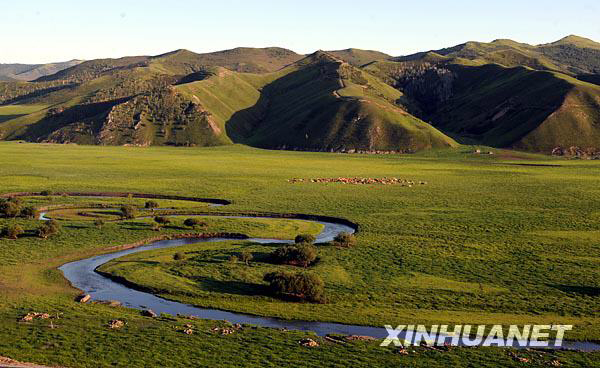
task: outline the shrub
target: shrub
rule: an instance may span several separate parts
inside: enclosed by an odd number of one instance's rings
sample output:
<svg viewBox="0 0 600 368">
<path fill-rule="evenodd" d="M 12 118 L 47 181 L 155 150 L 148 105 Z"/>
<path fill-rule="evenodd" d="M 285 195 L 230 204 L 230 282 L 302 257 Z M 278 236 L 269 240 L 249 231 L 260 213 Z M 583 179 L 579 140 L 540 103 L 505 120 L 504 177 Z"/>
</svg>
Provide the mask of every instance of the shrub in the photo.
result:
<svg viewBox="0 0 600 368">
<path fill-rule="evenodd" d="M 156 216 L 155 218 L 154 216 L 154 222 L 155 222 L 160 225 L 167 225 L 171 223 L 171 220 L 167 217 L 160 216 Z"/>
<path fill-rule="evenodd" d="M 249 264 L 249 263 L 253 258 L 253 256 L 251 252 L 247 251 L 242 251 L 244 252 L 240 253 L 239 259 L 247 265 Z"/>
<path fill-rule="evenodd" d="M 145 208 L 148 209 L 152 209 L 159 208 L 159 206 L 158 202 L 152 200 L 145 202 Z"/>
<path fill-rule="evenodd" d="M 40 195 L 45 196 L 49 196 L 53 195 L 53 191 L 49 190 L 44 190 L 40 192 Z"/>
<path fill-rule="evenodd" d="M 348 248 L 356 245 L 356 237 L 352 234 L 344 232 L 337 234 L 334 239 L 333 244 L 336 246 Z"/>
<path fill-rule="evenodd" d="M 22 209 L 21 206 L 21 201 L 12 198 L 7 200 L 3 200 L 0 204 L 0 214 L 4 215 L 6 217 L 12 218 L 16 217 L 20 215 Z"/>
<path fill-rule="evenodd" d="M 121 216 L 124 219 L 131 219 L 135 218 L 136 214 L 136 209 L 134 206 L 128 205 L 124 205 L 120 208 Z"/>
<path fill-rule="evenodd" d="M 302 243 L 304 244 L 289 245 L 281 247 L 276 250 L 270 255 L 274 262 L 282 264 L 295 265 L 304 267 L 308 267 L 311 263 L 315 261 L 317 257 L 317 249 L 313 244 Z"/>
<path fill-rule="evenodd" d="M 98 228 L 102 228 L 104 224 L 104 221 L 101 219 L 97 219 L 94 221 L 94 225 Z"/>
<path fill-rule="evenodd" d="M 37 218 L 38 216 L 37 210 L 33 207 L 31 206 L 27 206 L 22 209 L 20 213 L 21 216 L 26 218 L 33 219 Z"/>
<path fill-rule="evenodd" d="M 9 200 L 6 201 L 14 203 L 20 207 L 24 206 L 23 205 L 23 199 L 19 197 L 14 196 L 7 199 Z"/>
<path fill-rule="evenodd" d="M 295 237 L 295 243 L 299 244 L 300 243 L 307 243 L 312 244 L 316 241 L 316 237 L 312 235 L 308 234 L 300 234 Z"/>
<path fill-rule="evenodd" d="M 179 252 L 173 255 L 173 259 L 176 260 L 181 260 L 185 259 L 185 255 L 183 253 Z"/>
<path fill-rule="evenodd" d="M 51 221 L 47 221 L 39 228 L 38 229 L 37 233 L 40 238 L 46 239 L 50 236 L 57 234 L 60 230 L 60 224 L 55 220 L 49 220 Z"/>
<path fill-rule="evenodd" d="M 194 228 L 194 229 L 199 226 L 204 227 L 208 225 L 204 222 L 196 218 L 189 218 L 184 221 L 184 225 L 188 227 Z"/>
<path fill-rule="evenodd" d="M 9 238 L 12 239 L 16 239 L 21 235 L 25 232 L 24 231 L 23 229 L 20 225 L 17 224 L 9 226 L 4 230 L 4 235 Z"/>
<path fill-rule="evenodd" d="M 325 303 L 326 300 L 324 294 L 324 283 L 320 277 L 314 274 L 304 273 L 272 272 L 264 275 L 263 280 L 269 283 L 270 290 L 277 295 L 288 296 L 292 296 L 304 300 L 317 303 Z"/>
</svg>

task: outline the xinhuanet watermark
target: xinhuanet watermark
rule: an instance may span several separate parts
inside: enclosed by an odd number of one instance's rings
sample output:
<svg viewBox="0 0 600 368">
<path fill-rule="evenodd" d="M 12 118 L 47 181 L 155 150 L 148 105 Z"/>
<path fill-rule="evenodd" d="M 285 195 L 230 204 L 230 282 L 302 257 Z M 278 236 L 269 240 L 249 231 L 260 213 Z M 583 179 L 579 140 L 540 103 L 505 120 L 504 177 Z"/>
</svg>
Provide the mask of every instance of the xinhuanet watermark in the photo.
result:
<svg viewBox="0 0 600 368">
<path fill-rule="evenodd" d="M 399 325 L 395 328 L 390 325 L 385 325 L 388 335 L 382 342 L 380 346 L 393 346 L 404 347 L 414 345 L 442 346 L 446 345 L 461 346 L 484 346 L 558 348 L 562 346 L 564 336 L 566 331 L 572 330 L 573 325 L 512 325 L 508 326 L 498 325 L 456 325 L 451 328 L 447 325 L 433 325 L 428 328 L 423 325 Z"/>
</svg>

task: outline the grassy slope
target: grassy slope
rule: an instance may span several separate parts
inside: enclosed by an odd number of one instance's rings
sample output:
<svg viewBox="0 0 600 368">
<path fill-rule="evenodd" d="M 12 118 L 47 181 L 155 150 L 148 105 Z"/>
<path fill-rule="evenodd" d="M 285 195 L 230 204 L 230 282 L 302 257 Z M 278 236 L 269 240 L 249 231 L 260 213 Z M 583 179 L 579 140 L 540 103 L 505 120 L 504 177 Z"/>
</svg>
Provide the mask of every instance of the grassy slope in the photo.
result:
<svg viewBox="0 0 600 368">
<path fill-rule="evenodd" d="M 28 115 L 37 111 L 45 109 L 48 106 L 42 105 L 10 105 L 6 106 L 0 106 L 0 123 L 18 118 L 24 116 Z"/>
<path fill-rule="evenodd" d="M 421 112 L 423 119 L 431 122 L 442 130 L 467 142 L 474 141 L 497 147 L 514 147 L 526 150 L 549 153 L 554 147 L 563 146 L 600 147 L 598 104 L 600 97 L 600 90 L 598 86 L 580 81 L 561 73 L 532 70 L 524 67 L 506 68 L 496 64 L 478 64 L 476 60 L 452 59 L 434 54 L 423 55 L 423 60 L 451 71 L 453 76 L 450 98 L 440 104 L 437 108 L 431 109 L 432 104 L 420 106 L 430 111 Z M 367 70 L 382 76 L 389 83 L 395 83 L 393 76 L 401 74 L 405 68 L 410 68 L 412 64 L 386 61 L 373 63 L 367 66 Z M 436 86 L 429 86 L 433 91 Z"/>
<path fill-rule="evenodd" d="M 15 75 L 14 78 L 19 80 L 30 81 L 35 80 L 42 77 L 54 74 L 60 71 L 71 67 L 80 64 L 83 60 L 71 60 L 71 61 L 56 63 L 51 63 L 38 65 L 34 68 L 25 72 L 20 73 Z"/>
<path fill-rule="evenodd" d="M 349 49 L 332 51 L 328 51 L 328 53 L 355 66 L 359 67 L 375 61 L 382 60 L 386 60 L 392 57 L 387 54 L 381 52 L 369 50 L 364 50 L 351 48 Z"/>
<path fill-rule="evenodd" d="M 132 144 L 186 144 L 211 145 L 244 142 L 263 147 L 278 147 L 320 149 L 339 149 L 344 148 L 417 150 L 452 145 L 453 141 L 394 105 L 411 107 L 410 96 L 399 95 L 367 73 L 357 71 L 367 84 L 343 77 L 343 87 L 333 77 L 325 81 L 318 79 L 314 70 L 299 70 L 297 64 L 274 73 L 260 74 L 230 74 L 223 68 L 211 81 L 190 83 L 177 88 L 190 98 L 195 92 L 199 102 L 214 115 L 215 130 L 210 123 L 192 124 L 181 129 L 171 121 L 160 127 L 154 125 L 162 119 L 155 110 L 164 110 L 163 101 L 139 104 L 127 119 L 132 120 L 117 129 L 119 133 L 104 142 L 96 137 L 107 112 L 91 114 L 66 127 L 73 120 L 46 119 L 46 110 L 27 115 L 3 116 L 0 127 L 0 135 L 5 139 L 46 139 L 51 132 L 58 130 L 57 139 L 77 143 Z M 482 65 L 489 62 L 511 65 L 526 65 L 538 69 L 567 70 L 567 66 L 556 64 L 544 55 L 572 56 L 572 60 L 583 60 L 570 49 L 597 50 L 600 46 L 592 41 L 575 37 L 569 37 L 552 44 L 533 46 L 500 39 L 489 44 L 470 42 L 453 48 L 412 56 L 431 62 L 452 62 L 459 76 L 454 98 L 437 112 L 418 116 L 455 136 L 462 136 L 466 142 L 477 141 L 483 144 L 547 152 L 557 146 L 598 147 L 597 114 L 598 88 L 555 73 L 537 73 L 521 68 L 500 69 Z M 124 82 L 104 74 L 112 68 L 130 68 L 130 79 L 147 80 L 162 73 L 184 75 L 212 65 L 223 65 L 235 70 L 262 71 L 273 70 L 297 59 L 301 56 L 279 48 L 257 49 L 242 48 L 207 54 L 197 54 L 183 50 L 153 57 L 136 57 L 88 61 L 63 71 L 48 79 L 62 78 L 89 81 L 78 87 L 51 93 L 33 103 L 54 106 L 73 107 L 103 91 L 118 90 Z M 336 56 L 356 65 L 387 58 L 385 54 L 363 50 L 350 49 L 332 52 Z M 128 136 L 136 124 L 137 112 L 150 110 L 155 116 L 141 118 L 147 129 L 137 130 L 133 139 Z M 393 62 L 377 61 L 367 66 L 366 70 L 389 69 Z M 482 66 L 469 69 L 464 66 Z M 334 99 L 336 91 L 341 98 Z M 146 108 L 154 104 L 159 108 Z"/>
<path fill-rule="evenodd" d="M 238 124 L 243 126 L 253 124 L 257 118 L 251 114 L 239 114 L 240 111 L 250 109 L 258 103 L 261 95 L 260 89 L 277 79 L 293 71 L 295 67 L 290 67 L 273 73 L 263 74 L 236 73 L 222 68 L 217 70 L 216 74 L 205 80 L 176 86 L 177 91 L 191 100 L 199 103 L 212 114 L 212 118 L 218 125 L 222 131 L 232 138 L 239 139 L 241 132 L 234 129 L 229 131 L 226 125 L 237 112 Z"/>
<path fill-rule="evenodd" d="M 591 147 L 600 148 L 600 86 L 580 82 L 572 78 L 555 74 L 556 77 L 567 81 L 572 87 L 563 100 L 559 108 L 546 118 L 543 123 L 517 142 L 513 146 L 520 149 L 550 151 L 555 147 L 560 146 L 564 147 L 577 146 L 584 148 Z"/>
<path fill-rule="evenodd" d="M 3 138 L 8 140 L 15 139 L 37 138 L 38 135 L 47 134 L 53 130 L 68 124 L 70 122 L 43 122 L 50 108 L 55 107 L 71 108 L 80 105 L 88 97 L 100 90 L 112 88 L 119 82 L 108 76 L 103 76 L 79 85 L 73 88 L 52 92 L 37 99 L 33 102 L 26 101 L 20 106 L 25 109 L 34 109 L 29 106 L 37 106 L 42 103 L 47 108 L 40 110 L 38 109 L 30 114 L 18 117 L 4 122 L 0 127 L 0 134 Z M 139 69 L 133 71 L 132 76 L 140 80 L 149 78 L 151 74 Z"/>
<path fill-rule="evenodd" d="M 303 56 L 286 49 L 273 47 L 271 48 L 242 48 L 227 50 L 202 54 L 197 54 L 187 50 L 179 50 L 151 58 L 151 64 L 158 68 L 162 68 L 162 70 L 171 72 L 176 71 L 176 74 L 186 74 L 191 71 L 185 69 L 185 65 L 200 65 L 210 67 L 224 67 L 231 70 L 240 72 L 263 73 L 273 72 L 297 61 L 303 57 Z"/>
<path fill-rule="evenodd" d="M 596 162 L 556 161 L 504 152 L 491 156 L 477 156 L 455 151 L 438 151 L 416 156 L 366 156 L 271 152 L 234 146 L 211 149 L 89 147 L 1 143 L 0 156 L 3 162 L 0 183 L 4 192 L 36 189 L 140 191 L 234 199 L 234 204 L 226 210 L 253 210 L 318 213 L 346 217 L 361 224 L 358 247 L 348 250 L 323 249 L 323 262 L 314 270 L 323 274 L 332 303 L 314 306 L 273 301 L 263 312 L 275 315 L 371 324 L 414 322 L 486 323 L 573 322 L 577 325 L 568 338 L 598 339 L 598 245 L 600 192 L 596 188 L 598 169 Z M 53 268 L 64 262 L 97 252 L 103 247 L 121 244 L 154 235 L 146 225 L 122 226 L 110 223 L 101 232 L 87 222 L 65 227 L 61 235 L 46 242 L 29 237 L 16 241 L 0 240 L 3 265 L 0 274 L 0 316 L 4 327 L 0 333 L 0 354 L 43 362 L 66 363 L 79 358 L 86 365 L 106 365 L 129 357 L 135 367 L 169 356 L 175 367 L 192 358 L 207 362 L 212 359 L 198 352 L 173 358 L 168 349 L 175 344 L 207 349 L 226 355 L 226 346 L 244 347 L 248 354 L 264 354 L 268 340 L 282 345 L 272 357 L 283 364 L 296 354 L 298 335 L 258 330 L 225 341 L 200 338 L 191 340 L 182 334 L 166 332 L 175 322 L 147 321 L 126 310 L 72 304 L 71 298 L 76 294 Z M 426 181 L 430 184 L 413 188 L 390 186 L 351 186 L 327 184 L 288 184 L 285 179 L 295 177 L 394 176 Z M 390 359 L 385 350 L 373 348 L 361 364 L 354 346 L 305 351 L 307 361 L 332 359 L 333 351 L 360 365 Z M 483 359 L 491 366 L 512 364 L 503 353 L 463 350 L 437 357 L 439 364 L 421 357 L 423 364 L 437 365 L 450 359 L 458 365 Z M 65 312 L 59 331 L 46 329 L 41 324 L 27 325 L 14 323 L 17 315 L 32 310 Z M 226 292 L 212 291 L 202 302 L 215 305 L 229 298 L 230 309 L 256 309 L 254 295 L 233 297 Z M 131 322 L 124 332 L 110 332 L 103 326 L 108 320 L 121 317 Z M 235 279 L 224 277 L 221 268 L 191 268 L 192 272 L 204 272 L 227 285 Z M 256 267 L 239 265 L 235 277 L 256 282 Z M 142 356 L 140 348 L 149 344 L 155 345 L 153 356 Z M 101 338 L 105 344 L 90 344 L 87 351 L 75 341 L 93 341 Z M 558 164 L 562 167 L 517 166 L 512 163 Z M 36 227 L 35 221 L 21 221 L 28 230 Z M 114 347 L 127 340 L 127 353 Z M 211 322 L 202 323 L 202 330 L 209 329 Z M 589 359 L 594 355 L 578 355 L 578 359 Z M 259 364 L 253 355 L 248 363 Z M 201 247 L 190 252 L 209 251 Z M 163 336 L 164 345 L 155 343 Z M 21 344 L 13 344 L 17 335 Z"/>
<path fill-rule="evenodd" d="M 426 148 L 450 146 L 455 143 L 430 126 L 411 116 L 394 103 L 402 99 L 402 94 L 369 74 L 337 61 L 328 59 L 322 64 L 317 60 L 318 54 L 305 59 L 300 63 L 267 75 L 240 74 L 222 70 L 208 79 L 178 86 L 178 91 L 198 102 L 213 115 L 220 126 L 225 128 L 233 140 L 266 147 L 295 147 L 315 149 L 344 147 L 370 149 L 405 149 L 418 150 Z"/>
<path fill-rule="evenodd" d="M 463 58 L 482 63 L 496 63 L 507 67 L 526 66 L 538 70 L 551 70 L 574 75 L 589 73 L 598 73 L 600 66 L 598 59 L 600 55 L 600 43 L 577 36 L 569 36 L 552 43 L 535 46 L 504 39 L 496 40 L 490 43 L 478 42 L 467 42 L 463 44 L 448 48 L 434 51 L 435 53 L 452 58 Z M 394 59 L 400 61 L 421 59 L 426 53 L 422 52 L 415 54 Z"/>
<path fill-rule="evenodd" d="M 533 71 L 522 68 L 512 68 L 508 69 L 492 65 L 479 67 L 455 66 L 452 70 L 458 74 L 451 100 L 430 118 L 443 129 L 474 138 L 485 144 L 500 147 L 507 147 L 511 146 L 533 151 L 550 152 L 554 147 L 564 146 L 600 147 L 600 131 L 597 126 L 600 116 L 598 112 L 598 102 L 600 98 L 600 87 L 579 81 L 558 73 Z"/>
</svg>

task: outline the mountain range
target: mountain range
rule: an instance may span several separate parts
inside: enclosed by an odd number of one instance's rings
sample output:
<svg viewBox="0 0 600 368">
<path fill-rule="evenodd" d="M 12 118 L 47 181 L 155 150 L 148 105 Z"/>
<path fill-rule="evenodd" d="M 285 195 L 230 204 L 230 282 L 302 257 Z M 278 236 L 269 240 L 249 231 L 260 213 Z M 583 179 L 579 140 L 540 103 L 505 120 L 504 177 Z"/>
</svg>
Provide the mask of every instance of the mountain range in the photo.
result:
<svg viewBox="0 0 600 368">
<path fill-rule="evenodd" d="M 79 64 L 84 61 L 80 60 L 70 60 L 72 61 L 54 63 L 40 64 L 0 64 L 0 81 L 14 81 L 18 80 L 23 81 L 32 81 L 45 76 L 54 74 L 60 71 Z"/>
<path fill-rule="evenodd" d="M 462 143 L 549 153 L 558 148 L 576 147 L 600 152 L 600 43 L 576 36 L 569 36 L 556 42 L 534 46 L 507 40 L 497 40 L 489 43 L 471 42 L 443 49 L 396 57 L 375 51 L 351 49 L 301 55 L 283 48 L 242 48 L 203 54 L 180 50 L 156 56 L 143 56 L 70 62 L 55 68 L 0 68 L 10 80 L 0 81 L 0 139 L 45 142 L 114 145 L 165 145 L 208 146 L 238 143 L 265 148 L 328 151 L 373 150 L 412 152 L 433 148 L 454 147 Z"/>
</svg>

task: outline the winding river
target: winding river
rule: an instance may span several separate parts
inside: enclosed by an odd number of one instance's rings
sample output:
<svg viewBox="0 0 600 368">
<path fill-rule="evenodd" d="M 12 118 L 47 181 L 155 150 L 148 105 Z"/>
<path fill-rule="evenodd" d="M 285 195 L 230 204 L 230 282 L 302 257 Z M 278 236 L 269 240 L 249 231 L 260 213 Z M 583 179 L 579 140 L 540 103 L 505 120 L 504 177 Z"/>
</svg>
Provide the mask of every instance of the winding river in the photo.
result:
<svg viewBox="0 0 600 368">
<path fill-rule="evenodd" d="M 104 301 L 114 300 L 121 302 L 125 306 L 138 309 L 150 309 L 157 313 L 192 315 L 205 319 L 218 320 L 226 320 L 232 323 L 251 324 L 266 327 L 293 330 L 312 331 L 321 336 L 329 334 L 358 335 L 382 338 L 389 336 L 383 327 L 375 327 L 334 323 L 283 319 L 257 316 L 214 309 L 202 308 L 161 298 L 155 295 L 133 289 L 100 274 L 95 270 L 100 266 L 110 261 L 126 255 L 156 249 L 172 248 L 188 244 L 229 240 L 224 238 L 210 238 L 206 239 L 190 238 L 158 241 L 144 246 L 118 251 L 68 263 L 59 268 L 74 287 L 92 296 L 93 300 Z M 341 232 L 355 233 L 356 229 L 348 221 L 341 219 L 325 218 L 321 217 L 317 220 L 311 220 L 312 216 L 303 215 L 305 220 L 318 222 L 324 226 L 323 230 L 317 237 L 317 242 L 328 242 Z M 562 348 L 586 351 L 600 351 L 600 344 L 589 342 L 564 341 Z M 245 240 L 259 243 L 292 243 L 288 240 L 251 238 Z M 227 205 L 227 201 L 210 199 L 206 200 L 197 199 L 196 202 L 204 202 L 221 205 Z M 277 217 L 272 215 L 265 216 L 224 216 L 227 217 L 268 218 Z M 221 216 L 218 212 L 205 216 Z M 399 336 L 400 340 L 405 336 L 405 332 L 401 332 Z M 520 347 L 519 342 L 515 340 L 514 347 Z M 135 196 L 144 198 L 141 194 Z M 303 218 L 297 216 L 293 218 Z"/>
</svg>

